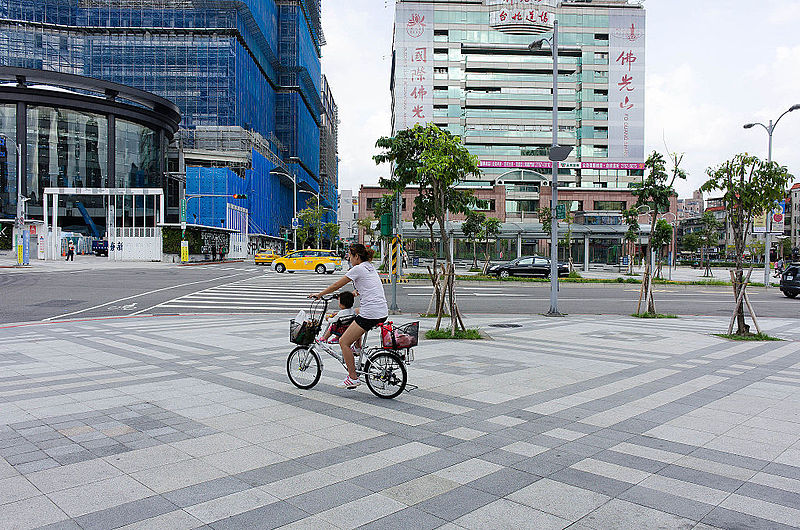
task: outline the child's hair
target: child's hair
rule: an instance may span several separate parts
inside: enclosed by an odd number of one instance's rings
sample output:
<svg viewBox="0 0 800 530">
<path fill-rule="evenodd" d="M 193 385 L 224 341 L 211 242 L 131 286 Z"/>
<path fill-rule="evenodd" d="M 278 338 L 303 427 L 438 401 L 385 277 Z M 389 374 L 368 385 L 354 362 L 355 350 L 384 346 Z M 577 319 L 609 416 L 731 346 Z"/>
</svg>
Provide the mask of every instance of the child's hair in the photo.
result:
<svg viewBox="0 0 800 530">
<path fill-rule="evenodd" d="M 349 247 L 349 252 L 353 255 L 358 256 L 362 262 L 367 262 L 372 260 L 375 253 L 373 249 L 364 247 L 366 246 L 357 243 L 353 244 Z"/>
<path fill-rule="evenodd" d="M 349 291 L 344 291 L 339 294 L 339 302 L 344 308 L 349 309 L 353 307 L 354 303 L 354 297 L 353 292 Z"/>
</svg>

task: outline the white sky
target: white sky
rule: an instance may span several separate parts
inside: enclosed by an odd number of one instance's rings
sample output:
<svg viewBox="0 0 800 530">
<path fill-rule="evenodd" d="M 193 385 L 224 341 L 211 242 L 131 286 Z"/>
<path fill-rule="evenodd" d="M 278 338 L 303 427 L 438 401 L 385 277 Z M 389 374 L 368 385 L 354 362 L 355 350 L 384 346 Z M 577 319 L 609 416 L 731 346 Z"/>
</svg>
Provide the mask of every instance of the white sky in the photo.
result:
<svg viewBox="0 0 800 530">
<path fill-rule="evenodd" d="M 744 130 L 741 125 L 755 120 L 766 124 L 800 100 L 800 0 L 646 0 L 647 17 L 646 152 L 665 151 L 665 139 L 670 151 L 685 153 L 683 167 L 690 173 L 687 181 L 676 184 L 681 197 L 688 196 L 706 180 L 705 169 L 744 151 L 766 159 L 768 139 L 766 131 L 760 127 Z M 394 0 L 323 0 L 323 23 L 328 45 L 323 48 L 323 72 L 327 75 L 340 111 L 339 148 L 340 153 L 339 188 L 357 190 L 363 184 L 375 184 L 380 176 L 386 176 L 386 166 L 376 166 L 371 158 L 376 152 L 374 145 L 378 137 L 390 134 L 390 105 L 389 82 Z M 783 117 L 773 136 L 773 159 L 785 165 L 800 182 L 800 109 Z"/>
</svg>

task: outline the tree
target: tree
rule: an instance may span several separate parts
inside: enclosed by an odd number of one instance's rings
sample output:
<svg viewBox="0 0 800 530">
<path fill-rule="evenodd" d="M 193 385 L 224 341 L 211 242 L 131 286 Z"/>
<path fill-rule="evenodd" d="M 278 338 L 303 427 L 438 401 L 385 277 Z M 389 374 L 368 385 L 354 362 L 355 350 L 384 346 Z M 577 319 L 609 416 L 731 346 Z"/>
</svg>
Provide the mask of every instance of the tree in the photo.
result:
<svg viewBox="0 0 800 530">
<path fill-rule="evenodd" d="M 622 211 L 623 220 L 628 227 L 623 239 L 632 247 L 631 258 L 629 261 L 629 274 L 633 274 L 633 262 L 636 255 L 636 244 L 638 240 L 640 231 L 640 225 L 638 221 L 639 213 L 636 208 L 631 208 Z"/>
<path fill-rule="evenodd" d="M 663 256 L 663 248 L 671 242 L 673 233 L 673 228 L 671 224 L 664 219 L 659 219 L 656 224 L 655 228 L 652 232 L 651 237 L 652 241 L 651 243 L 653 248 L 657 254 L 658 264 L 658 269 L 656 277 L 661 277 L 661 268 Z"/>
<path fill-rule="evenodd" d="M 327 238 L 329 242 L 329 249 L 333 249 L 336 241 L 339 236 L 339 227 L 338 223 L 328 222 L 323 225 L 323 233 Z"/>
<path fill-rule="evenodd" d="M 651 230 L 645 255 L 645 268 L 642 283 L 642 291 L 646 307 L 646 313 L 655 314 L 656 310 L 652 289 L 650 258 L 653 247 L 653 237 L 658 215 L 669 211 L 671 198 L 676 195 L 674 184 L 676 179 L 686 179 L 686 172 L 679 167 L 684 155 L 670 154 L 672 164 L 671 175 L 667 173 L 665 160 L 663 155 L 654 151 L 645 162 L 645 169 L 647 173 L 642 182 L 633 185 L 632 194 L 637 197 L 636 209 L 648 206 L 651 219 Z M 641 313 L 641 302 L 637 312 Z"/>
<path fill-rule="evenodd" d="M 771 209 L 775 202 L 784 198 L 786 187 L 791 178 L 785 167 L 773 162 L 765 162 L 745 153 L 738 155 L 716 167 L 708 168 L 706 172 L 709 178 L 700 189 L 702 191 L 723 193 L 723 200 L 733 235 L 735 251 L 735 264 L 733 288 L 737 303 L 734 312 L 734 316 L 737 323 L 736 335 L 745 335 L 749 333 L 749 326 L 745 323 L 743 301 L 746 288 L 743 271 L 746 236 L 750 232 L 754 216 Z"/>
<path fill-rule="evenodd" d="M 543 231 L 547 234 L 551 234 L 553 218 L 551 208 L 547 206 L 543 206 L 538 208 L 537 212 L 539 220 L 543 227 Z"/>
<path fill-rule="evenodd" d="M 707 257 L 707 250 L 711 247 L 716 247 L 719 243 L 719 238 L 718 231 L 721 225 L 712 212 L 706 211 L 703 215 L 701 220 L 702 228 L 699 234 L 701 238 L 701 267 L 705 261 L 705 276 L 712 276 L 710 261 Z"/>
<path fill-rule="evenodd" d="M 698 251 L 701 247 L 703 243 L 702 240 L 702 236 L 700 235 L 700 231 L 696 231 L 684 235 L 681 241 L 681 247 L 685 250 L 694 253 Z"/>
<path fill-rule="evenodd" d="M 396 132 L 395 137 L 381 137 L 375 145 L 384 151 L 373 157 L 377 164 L 393 163 L 393 175 L 391 179 L 381 179 L 381 185 L 395 192 L 400 192 L 410 185 L 418 186 L 421 199 L 415 202 L 415 210 L 418 205 L 422 208 L 418 216 L 415 212 L 415 221 L 435 222 L 438 226 L 448 269 L 446 289 L 449 294 L 451 323 L 451 332 L 453 336 L 461 323 L 455 306 L 453 257 L 449 245 L 450 235 L 447 231 L 446 220 L 448 213 L 467 215 L 470 209 L 477 201 L 471 191 L 456 189 L 458 183 L 479 175 L 478 158 L 470 153 L 461 143 L 461 139 L 433 124 L 422 126 L 418 124 L 412 128 Z M 442 302 L 437 309 L 437 330 L 440 324 L 444 308 Z"/>
<path fill-rule="evenodd" d="M 371 244 L 374 239 L 374 231 L 373 224 L 375 221 L 375 219 L 371 217 L 365 217 L 363 218 L 359 218 L 356 223 L 359 229 L 363 230 L 365 235 L 365 240 L 368 235 Z"/>
<path fill-rule="evenodd" d="M 501 221 L 499 219 L 492 217 L 484 217 L 480 230 L 480 236 L 486 241 L 485 254 L 485 263 L 483 269 L 483 274 L 487 274 L 489 268 L 490 256 L 490 241 L 492 240 L 496 241 L 499 236 L 500 232 Z"/>
<path fill-rule="evenodd" d="M 301 221 L 301 225 L 297 230 L 297 240 L 301 248 L 306 248 L 310 245 L 314 245 L 317 238 L 319 228 L 324 211 L 321 207 L 313 206 L 302 210 L 298 213 L 298 217 Z"/>
<path fill-rule="evenodd" d="M 472 268 L 477 270 L 477 253 L 476 249 L 477 245 L 477 239 L 481 231 L 481 228 L 486 216 L 480 212 L 470 211 L 467 216 L 461 227 L 463 233 L 467 240 L 472 244 L 473 250 L 473 261 Z"/>
</svg>

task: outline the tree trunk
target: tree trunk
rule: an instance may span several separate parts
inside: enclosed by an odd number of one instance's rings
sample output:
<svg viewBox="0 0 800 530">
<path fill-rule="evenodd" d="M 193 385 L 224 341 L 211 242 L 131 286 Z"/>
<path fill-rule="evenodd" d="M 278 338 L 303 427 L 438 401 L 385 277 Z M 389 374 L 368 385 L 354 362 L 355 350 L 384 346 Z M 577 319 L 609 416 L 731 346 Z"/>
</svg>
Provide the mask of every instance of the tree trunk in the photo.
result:
<svg viewBox="0 0 800 530">
<path fill-rule="evenodd" d="M 474 238 L 472 242 L 473 244 L 473 260 L 472 269 L 477 269 L 477 243 L 475 239 Z"/>
</svg>

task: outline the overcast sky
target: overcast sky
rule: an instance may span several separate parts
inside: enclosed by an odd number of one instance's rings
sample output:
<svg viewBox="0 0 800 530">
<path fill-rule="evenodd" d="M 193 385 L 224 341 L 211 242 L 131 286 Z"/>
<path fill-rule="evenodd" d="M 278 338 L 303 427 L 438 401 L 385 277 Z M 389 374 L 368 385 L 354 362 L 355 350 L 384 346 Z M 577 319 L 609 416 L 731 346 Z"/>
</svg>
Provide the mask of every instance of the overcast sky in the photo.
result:
<svg viewBox="0 0 800 530">
<path fill-rule="evenodd" d="M 646 0 L 647 18 L 646 153 L 656 150 L 685 153 L 683 165 L 690 177 L 676 186 L 681 197 L 688 196 L 705 181 L 705 169 L 744 151 L 767 159 L 768 135 L 762 127 L 744 130 L 741 125 L 755 120 L 766 124 L 800 100 L 800 0 Z M 388 171 L 386 166 L 377 167 L 372 160 L 376 138 L 390 133 L 390 105 L 389 82 L 394 0 L 323 0 L 323 21 L 327 44 L 323 49 L 323 72 L 329 77 L 340 112 L 339 147 L 339 188 L 357 190 L 363 184 L 373 184 Z M 773 157 L 800 181 L 800 110 L 784 116 L 773 135 Z"/>
</svg>

